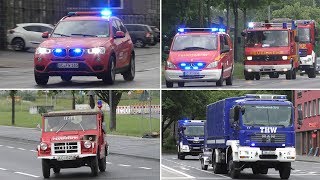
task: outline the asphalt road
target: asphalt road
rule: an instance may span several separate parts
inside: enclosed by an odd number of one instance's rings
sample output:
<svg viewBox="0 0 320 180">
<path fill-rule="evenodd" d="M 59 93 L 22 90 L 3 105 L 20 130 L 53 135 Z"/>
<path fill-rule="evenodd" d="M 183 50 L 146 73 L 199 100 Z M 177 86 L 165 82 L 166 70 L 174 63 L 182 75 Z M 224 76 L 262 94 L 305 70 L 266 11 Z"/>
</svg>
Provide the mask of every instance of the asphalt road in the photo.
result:
<svg viewBox="0 0 320 180">
<path fill-rule="evenodd" d="M 216 174 L 213 173 L 212 167 L 209 167 L 207 171 L 201 170 L 200 163 L 197 157 L 187 156 L 185 160 L 178 160 L 176 155 L 172 155 L 162 154 L 162 159 L 161 170 L 162 180 L 181 179 L 216 179 L 214 180 L 232 179 L 226 175 Z M 293 169 L 291 172 L 290 180 L 302 180 L 300 179 L 309 180 L 318 179 L 320 175 L 320 163 L 310 162 L 297 161 L 291 164 Z M 273 169 L 269 169 L 268 175 L 253 175 L 251 169 L 246 169 L 241 172 L 240 179 L 280 179 L 279 172 Z"/>
<path fill-rule="evenodd" d="M 297 75 L 297 79 L 293 80 L 287 80 L 285 79 L 285 75 L 279 75 L 281 76 L 277 79 L 271 79 L 268 77 L 263 77 L 259 80 L 249 80 L 247 81 L 243 79 L 234 79 L 233 81 L 233 85 L 231 86 L 226 86 L 224 81 L 224 86 L 218 87 L 217 87 L 215 82 L 197 82 L 185 83 L 185 87 L 181 88 L 182 87 L 178 87 L 177 83 L 174 84 L 174 88 L 184 89 L 188 88 L 189 89 L 298 89 L 296 88 L 303 89 L 319 89 L 320 87 L 320 78 L 319 76 L 315 78 L 308 78 L 307 75 L 301 76 Z M 165 83 L 162 83 L 162 88 L 166 88 L 166 87 Z M 167 89 L 171 89 L 173 88 L 169 88 Z"/>
<path fill-rule="evenodd" d="M 114 85 L 106 85 L 100 80 L 95 77 L 91 76 L 85 77 L 73 77 L 72 82 L 67 83 L 62 81 L 60 77 L 50 77 L 49 81 L 47 86 L 41 87 L 36 84 L 34 80 L 33 69 L 33 60 L 34 50 L 30 50 L 27 52 L 17 52 L 9 50 L 7 51 L 0 51 L 0 88 L 8 88 L 12 89 L 17 88 L 33 88 L 31 89 L 46 88 L 60 89 L 62 88 L 66 89 L 71 88 L 96 88 L 121 89 L 134 88 L 138 89 L 153 88 L 159 88 L 160 84 L 160 49 L 158 44 L 153 47 L 139 48 L 135 48 L 136 54 L 136 76 L 134 81 L 130 82 L 124 81 L 121 74 L 116 74 L 116 81 Z"/>
<path fill-rule="evenodd" d="M 103 173 L 100 172 L 98 177 L 92 177 L 90 174 L 90 167 L 84 167 L 72 169 L 62 169 L 60 174 L 54 174 L 51 169 L 51 179 L 118 179 L 155 180 L 159 180 L 160 172 L 159 160 L 145 158 L 111 154 L 107 158 L 107 170 Z M 20 180 L 33 179 L 42 179 L 41 160 L 37 159 L 36 151 L 35 151 L 37 143 L 14 141 L 8 140 L 0 138 L 0 179 Z"/>
</svg>

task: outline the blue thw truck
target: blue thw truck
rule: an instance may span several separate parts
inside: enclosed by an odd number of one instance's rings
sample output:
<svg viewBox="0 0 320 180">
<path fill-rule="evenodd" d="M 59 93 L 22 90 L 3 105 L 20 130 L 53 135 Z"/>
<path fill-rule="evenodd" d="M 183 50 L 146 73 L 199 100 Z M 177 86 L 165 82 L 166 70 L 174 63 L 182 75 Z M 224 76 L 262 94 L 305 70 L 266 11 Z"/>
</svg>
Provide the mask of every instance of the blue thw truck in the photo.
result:
<svg viewBox="0 0 320 180">
<path fill-rule="evenodd" d="M 269 167 L 279 171 L 281 179 L 289 179 L 291 171 L 291 162 L 294 162 L 296 158 L 295 143 L 294 118 L 294 108 L 292 103 L 288 101 L 286 95 L 261 95 L 251 94 L 240 97 L 234 97 L 221 100 L 207 106 L 207 114 L 205 128 L 204 152 L 200 156 L 201 166 L 203 170 L 207 170 L 208 165 L 212 165 L 214 173 L 219 174 L 229 174 L 231 178 L 238 178 L 242 170 L 246 168 L 251 168 L 254 174 L 267 174 Z M 302 124 L 302 112 L 298 109 L 298 123 Z"/>
<path fill-rule="evenodd" d="M 204 120 L 179 120 L 177 126 L 178 127 L 177 132 L 177 147 L 178 159 L 182 159 L 181 160 L 185 159 L 185 156 L 189 155 L 196 156 L 203 152 L 204 138 Z"/>
</svg>

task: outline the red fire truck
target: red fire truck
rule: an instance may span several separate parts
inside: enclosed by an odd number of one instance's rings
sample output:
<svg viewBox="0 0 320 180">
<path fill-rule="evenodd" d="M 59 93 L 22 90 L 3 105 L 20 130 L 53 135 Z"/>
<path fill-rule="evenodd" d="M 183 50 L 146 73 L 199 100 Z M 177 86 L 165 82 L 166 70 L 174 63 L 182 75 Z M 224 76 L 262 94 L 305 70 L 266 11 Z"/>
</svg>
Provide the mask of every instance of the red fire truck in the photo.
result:
<svg viewBox="0 0 320 180">
<path fill-rule="evenodd" d="M 42 133 L 38 147 L 38 158 L 42 160 L 42 169 L 44 178 L 50 178 L 50 169 L 52 168 L 55 173 L 60 173 L 60 168 L 75 168 L 83 166 L 89 166 L 93 176 L 97 176 L 99 170 L 103 173 L 106 169 L 106 157 L 108 153 L 108 145 L 106 141 L 105 132 L 104 116 L 101 110 L 87 110 L 77 111 L 71 110 L 73 111 L 66 111 L 50 112 L 43 115 L 42 122 Z"/>
<path fill-rule="evenodd" d="M 316 68 L 317 64 L 316 59 L 317 55 L 315 49 L 317 39 L 318 31 L 317 33 L 316 22 L 313 20 L 296 20 L 297 25 L 298 29 L 299 43 L 300 41 L 299 48 L 300 64 L 299 69 L 301 70 L 301 74 L 307 73 L 305 74 L 307 74 L 309 78 L 315 78 L 316 76 Z"/>
<path fill-rule="evenodd" d="M 298 39 L 296 27 L 294 23 L 276 23 L 250 22 L 247 29 L 242 32 L 242 34 L 245 38 L 245 50 L 244 71 L 244 75 L 246 80 L 260 80 L 261 75 L 268 74 L 270 78 L 278 78 L 280 74 L 285 74 L 288 80 L 292 79 L 296 79 L 296 73 L 298 69 L 299 65 L 298 57 L 299 59 L 298 50 L 299 45 L 298 43 L 299 39 Z"/>
</svg>

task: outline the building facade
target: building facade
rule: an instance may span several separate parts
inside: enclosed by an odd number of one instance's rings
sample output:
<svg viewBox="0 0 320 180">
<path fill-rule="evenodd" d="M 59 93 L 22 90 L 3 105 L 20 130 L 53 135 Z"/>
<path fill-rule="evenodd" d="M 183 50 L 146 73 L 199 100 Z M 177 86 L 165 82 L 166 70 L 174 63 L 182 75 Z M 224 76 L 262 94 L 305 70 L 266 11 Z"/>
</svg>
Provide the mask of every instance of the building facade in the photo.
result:
<svg viewBox="0 0 320 180">
<path fill-rule="evenodd" d="M 313 154 L 319 155 L 320 139 L 320 91 L 314 90 L 310 91 L 304 90 L 298 90 L 294 92 L 295 119 L 296 139 L 296 150 L 298 155 L 315 155 Z M 298 125 L 298 109 L 302 110 L 303 118 L 302 125 Z"/>
</svg>

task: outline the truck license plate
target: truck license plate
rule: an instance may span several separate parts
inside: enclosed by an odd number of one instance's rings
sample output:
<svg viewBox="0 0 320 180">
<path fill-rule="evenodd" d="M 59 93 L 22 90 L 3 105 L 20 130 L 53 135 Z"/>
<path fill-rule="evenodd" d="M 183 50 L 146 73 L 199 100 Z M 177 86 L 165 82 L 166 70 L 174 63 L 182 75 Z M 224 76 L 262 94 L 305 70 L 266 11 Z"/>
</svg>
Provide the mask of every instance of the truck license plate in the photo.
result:
<svg viewBox="0 0 320 180">
<path fill-rule="evenodd" d="M 185 76 L 194 76 L 199 75 L 199 71 L 184 71 L 183 74 Z"/>
<path fill-rule="evenodd" d="M 79 68 L 79 64 L 77 63 L 58 63 L 57 66 L 59 68 Z"/>
<path fill-rule="evenodd" d="M 59 161 L 71 160 L 75 160 L 77 158 L 74 156 L 58 156 L 57 159 Z"/>
<path fill-rule="evenodd" d="M 193 147 L 193 149 L 200 149 L 200 147 Z"/>
<path fill-rule="evenodd" d="M 275 151 L 262 151 L 262 154 L 265 155 L 275 155 Z"/>
</svg>

